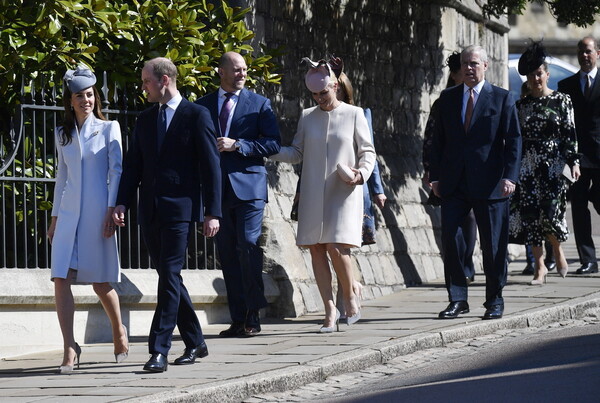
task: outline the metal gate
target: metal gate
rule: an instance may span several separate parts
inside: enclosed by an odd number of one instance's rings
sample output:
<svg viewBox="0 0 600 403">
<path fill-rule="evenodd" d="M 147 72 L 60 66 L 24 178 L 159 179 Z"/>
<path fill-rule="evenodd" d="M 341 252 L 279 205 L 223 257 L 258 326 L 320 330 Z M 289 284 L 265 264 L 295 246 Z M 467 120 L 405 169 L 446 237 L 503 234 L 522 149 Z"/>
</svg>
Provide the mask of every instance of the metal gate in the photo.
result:
<svg viewBox="0 0 600 403">
<path fill-rule="evenodd" d="M 50 218 L 57 161 L 54 140 L 54 130 L 62 124 L 62 106 L 58 106 L 56 90 L 44 88 L 43 78 L 27 86 L 23 83 L 21 93 L 21 102 L 10 122 L 10 130 L 6 133 L 0 130 L 0 268 L 50 268 L 50 245 L 47 240 L 46 233 Z M 150 259 L 141 236 L 140 229 L 136 224 L 136 212 L 133 208 L 128 214 L 126 227 L 119 229 L 117 234 L 122 268 L 150 268 Z M 126 152 L 138 111 L 127 110 L 126 95 L 115 87 L 112 105 L 108 98 L 108 88 L 105 83 L 101 91 L 103 98 L 103 112 L 108 119 L 118 121 L 121 127 L 124 153 Z M 204 238 L 197 227 L 190 239 L 186 269 L 217 269 L 214 240 Z M 120 103 L 124 105 L 120 110 L 116 106 Z"/>
</svg>

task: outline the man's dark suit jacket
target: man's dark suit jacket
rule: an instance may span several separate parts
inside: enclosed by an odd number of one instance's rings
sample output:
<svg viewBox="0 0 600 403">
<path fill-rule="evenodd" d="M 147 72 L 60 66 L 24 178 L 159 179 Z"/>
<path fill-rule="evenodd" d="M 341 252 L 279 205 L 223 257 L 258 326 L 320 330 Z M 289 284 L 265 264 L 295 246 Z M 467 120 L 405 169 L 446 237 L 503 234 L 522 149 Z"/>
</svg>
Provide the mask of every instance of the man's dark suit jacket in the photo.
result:
<svg viewBox="0 0 600 403">
<path fill-rule="evenodd" d="M 580 82 L 580 72 L 558 82 L 558 91 L 569 95 L 572 101 L 575 115 L 575 126 L 577 134 L 578 149 L 582 156 L 580 163 L 583 168 L 600 168 L 600 84 L 598 83 L 600 75 L 597 75 L 589 97 L 587 101 L 583 94 Z"/>
<path fill-rule="evenodd" d="M 221 152 L 221 167 L 223 176 L 227 175 L 237 198 L 241 200 L 267 200 L 267 174 L 264 164 L 264 158 L 279 152 L 280 148 L 280 136 L 277 121 L 268 99 L 244 88 L 240 92 L 238 101 L 231 122 L 229 137 L 238 140 L 241 146 L 236 152 Z M 218 103 L 218 90 L 199 99 L 196 103 L 209 109 L 215 126 L 219 132 Z"/>
<path fill-rule="evenodd" d="M 470 199 L 490 200 L 503 198 L 501 180 L 508 179 L 516 183 L 518 180 L 521 156 L 521 134 L 515 104 L 507 90 L 491 85 L 486 81 L 476 102 L 472 117 L 470 131 L 466 133 L 461 116 L 464 88 L 462 84 L 443 91 L 438 101 L 430 164 L 430 181 L 439 181 L 439 188 L 442 198 L 453 194 L 460 185 Z M 466 179 L 466 183 L 459 182 Z"/>
<path fill-rule="evenodd" d="M 164 142 L 159 153 L 157 149 L 157 130 L 158 104 L 142 112 L 137 120 L 134 135 L 125 159 L 116 204 L 129 208 L 139 184 L 138 224 L 143 226 L 151 223 L 154 218 L 162 222 L 189 221 L 203 222 L 205 215 L 221 217 L 221 194 L 222 190 L 219 155 L 216 145 L 216 136 L 211 117 L 207 109 L 183 99 L 174 114 L 166 134 Z"/>
</svg>

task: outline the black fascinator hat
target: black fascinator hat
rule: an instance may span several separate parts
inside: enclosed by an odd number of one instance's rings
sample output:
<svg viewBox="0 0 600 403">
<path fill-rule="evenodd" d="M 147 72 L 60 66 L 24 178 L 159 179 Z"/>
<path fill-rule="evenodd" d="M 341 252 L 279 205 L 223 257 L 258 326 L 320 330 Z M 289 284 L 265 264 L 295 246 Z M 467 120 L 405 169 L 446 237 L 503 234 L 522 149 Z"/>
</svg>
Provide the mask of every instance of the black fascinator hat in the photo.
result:
<svg viewBox="0 0 600 403">
<path fill-rule="evenodd" d="M 449 67 L 450 71 L 454 73 L 461 69 L 461 65 L 460 52 L 454 51 L 446 60 L 446 65 Z"/>
<path fill-rule="evenodd" d="M 548 55 L 540 40 L 539 42 L 532 41 L 532 42 L 521 56 L 518 63 L 518 70 L 519 74 L 526 75 L 531 72 L 536 70 L 544 63 L 545 59 Z"/>
</svg>

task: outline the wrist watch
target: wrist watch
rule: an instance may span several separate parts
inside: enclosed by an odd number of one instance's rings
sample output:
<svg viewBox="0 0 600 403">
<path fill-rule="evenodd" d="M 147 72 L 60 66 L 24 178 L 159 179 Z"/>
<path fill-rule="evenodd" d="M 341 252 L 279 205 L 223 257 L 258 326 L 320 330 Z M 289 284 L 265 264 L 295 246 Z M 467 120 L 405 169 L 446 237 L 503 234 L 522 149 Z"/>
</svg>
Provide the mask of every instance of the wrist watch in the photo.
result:
<svg viewBox="0 0 600 403">
<path fill-rule="evenodd" d="M 235 149 L 238 150 L 241 148 L 241 143 L 239 141 L 235 141 L 234 146 Z"/>
</svg>

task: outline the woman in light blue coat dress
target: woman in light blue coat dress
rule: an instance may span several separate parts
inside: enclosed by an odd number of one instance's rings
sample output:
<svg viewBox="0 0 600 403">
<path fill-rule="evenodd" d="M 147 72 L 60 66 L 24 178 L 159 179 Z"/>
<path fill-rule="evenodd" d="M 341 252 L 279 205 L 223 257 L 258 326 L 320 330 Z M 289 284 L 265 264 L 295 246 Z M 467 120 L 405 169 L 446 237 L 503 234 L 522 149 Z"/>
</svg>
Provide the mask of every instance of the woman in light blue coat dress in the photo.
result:
<svg viewBox="0 0 600 403">
<path fill-rule="evenodd" d="M 122 323 L 118 295 L 109 282 L 120 282 L 120 270 L 114 224 L 112 217 L 121 172 L 122 154 L 120 126 L 117 121 L 107 121 L 101 113 L 101 102 L 99 94 L 95 87 L 96 77 L 90 70 L 83 68 L 67 71 L 64 78 L 65 88 L 63 98 L 65 109 L 65 124 L 56 130 L 55 139 L 57 149 L 58 163 L 51 222 L 48 232 L 48 238 L 52 245 L 51 266 L 51 278 L 54 282 L 57 313 L 64 343 L 64 354 L 59 373 L 72 373 L 75 364 L 79 365 L 81 349 L 75 341 L 73 332 L 74 302 L 71 285 L 77 283 L 91 283 L 111 322 L 114 346 L 115 361 L 120 362 L 127 358 L 128 350 L 127 330 Z"/>
</svg>

